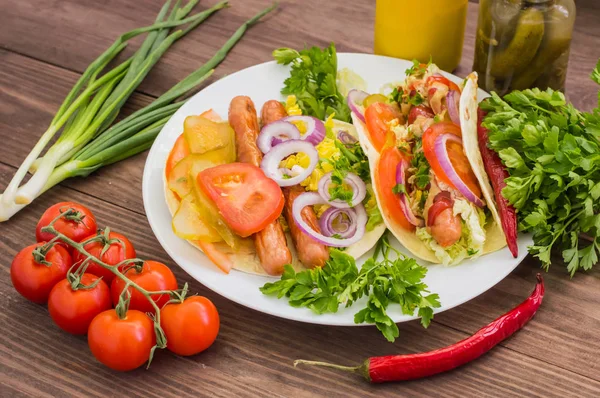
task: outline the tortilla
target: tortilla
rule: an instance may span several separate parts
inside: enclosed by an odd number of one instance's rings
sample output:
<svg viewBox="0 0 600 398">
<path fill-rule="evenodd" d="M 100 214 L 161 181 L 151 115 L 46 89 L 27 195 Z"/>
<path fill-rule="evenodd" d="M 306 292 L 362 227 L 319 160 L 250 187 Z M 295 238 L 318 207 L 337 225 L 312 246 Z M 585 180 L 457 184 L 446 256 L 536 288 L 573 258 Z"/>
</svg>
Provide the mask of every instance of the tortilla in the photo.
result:
<svg viewBox="0 0 600 398">
<path fill-rule="evenodd" d="M 485 225 L 486 238 L 482 254 L 493 252 L 506 246 L 506 240 L 500 224 L 499 217 L 493 197 L 493 192 L 485 171 L 476 140 L 477 116 L 477 75 L 473 72 L 468 78 L 460 100 L 460 108 L 461 128 L 463 136 L 463 145 L 468 159 L 480 184 L 484 198 L 492 215 L 492 220 Z M 379 154 L 374 148 L 369 139 L 366 125 L 354 115 L 351 115 L 362 146 L 369 159 L 371 176 L 374 186 L 375 195 L 385 223 L 387 227 L 403 246 L 418 258 L 436 264 L 441 263 L 434 253 L 422 240 L 418 238 L 415 232 L 407 230 L 394 220 L 390 210 L 384 207 L 380 198 L 380 191 L 376 184 L 376 176 L 378 172 Z"/>
<path fill-rule="evenodd" d="M 220 252 L 226 255 L 231 259 L 235 269 L 248 273 L 258 275 L 269 276 L 262 267 L 256 251 L 255 245 L 252 238 L 240 239 L 241 243 L 240 247 L 234 251 L 226 244 L 222 242 L 214 244 Z M 367 231 L 360 241 L 348 247 L 345 252 L 357 259 L 370 250 L 384 233 L 386 229 L 386 225 L 382 223 L 375 227 L 372 231 Z M 172 217 L 174 215 L 179 206 L 179 200 L 175 195 L 168 187 L 166 175 L 163 172 L 163 178 L 166 202 Z M 289 264 L 298 272 L 306 269 L 298 259 L 295 247 L 289 233 L 286 233 L 288 247 L 292 255 L 292 264 Z M 353 125 L 339 121 L 335 121 L 333 130 L 337 133 L 337 131 L 343 130 L 358 138 L 356 130 Z M 188 240 L 187 242 L 199 250 L 202 251 L 197 242 Z"/>
</svg>

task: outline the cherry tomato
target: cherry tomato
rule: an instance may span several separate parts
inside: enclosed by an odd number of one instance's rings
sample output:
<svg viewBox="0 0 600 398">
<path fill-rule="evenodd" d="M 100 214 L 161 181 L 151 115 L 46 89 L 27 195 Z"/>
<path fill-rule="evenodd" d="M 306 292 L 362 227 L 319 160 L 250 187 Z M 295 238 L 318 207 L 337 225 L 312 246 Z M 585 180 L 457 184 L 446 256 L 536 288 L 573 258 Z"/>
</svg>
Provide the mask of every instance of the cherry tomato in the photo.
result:
<svg viewBox="0 0 600 398">
<path fill-rule="evenodd" d="M 45 256 L 45 260 L 52 265 L 48 265 L 37 263 L 32 252 L 46 242 L 39 242 L 23 249 L 16 255 L 11 264 L 10 273 L 12 283 L 16 290 L 25 298 L 33 302 L 41 304 L 46 303 L 51 290 L 61 279 L 64 279 L 73 262 L 70 254 L 62 245 L 53 245 Z"/>
<path fill-rule="evenodd" d="M 208 298 L 199 296 L 187 297 L 182 303 L 175 303 L 167 304 L 161 311 L 161 326 L 167 338 L 167 348 L 178 355 L 187 356 L 193 355 L 205 350 L 214 342 L 218 334 L 220 324 L 219 315 L 215 306 Z"/>
<path fill-rule="evenodd" d="M 70 208 L 74 209 L 82 214 L 83 218 L 81 222 L 61 218 L 54 223 L 54 228 L 74 241 L 79 242 L 86 237 L 96 232 L 97 224 L 94 216 L 88 208 L 80 204 L 73 202 L 60 202 L 48 208 L 41 217 L 36 227 L 36 239 L 38 242 L 49 241 L 55 236 L 50 233 L 41 231 L 41 229 L 47 226 L 58 216 Z"/>
<path fill-rule="evenodd" d="M 119 319 L 115 309 L 111 309 L 98 314 L 92 321 L 88 330 L 88 344 L 92 353 L 97 360 L 111 369 L 119 371 L 127 371 L 135 369 L 144 364 L 149 358 L 150 352 L 156 341 L 153 323 L 145 313 L 135 310 L 128 310 L 124 319 Z"/>
<path fill-rule="evenodd" d="M 167 179 L 171 172 L 177 163 L 185 157 L 191 153 L 188 145 L 182 133 L 176 141 L 168 157 L 165 167 L 165 172 Z M 218 122 L 222 120 L 218 114 L 211 109 L 208 110 L 199 115 L 213 121 Z"/>
<path fill-rule="evenodd" d="M 383 149 L 388 139 L 388 134 L 392 134 L 389 124 L 395 119 L 399 119 L 400 124 L 404 123 L 403 117 L 399 110 L 389 104 L 378 102 L 376 102 L 367 107 L 364 114 L 370 142 L 379 153 Z"/>
<path fill-rule="evenodd" d="M 383 203 L 382 210 L 403 228 L 410 231 L 414 230 L 414 226 L 407 220 L 401 207 L 399 197 L 392 191 L 396 184 L 396 169 L 401 160 L 407 158 L 395 147 L 385 147 L 381 153 L 375 177 L 377 181 L 376 186 L 379 196 Z"/>
<path fill-rule="evenodd" d="M 118 239 L 123 243 L 115 242 L 111 243 L 109 247 L 103 255 L 101 255 L 104 245 L 102 242 L 97 241 L 89 242 L 84 245 L 85 250 L 93 256 L 98 258 L 105 263 L 113 266 L 121 262 L 126 259 L 131 259 L 136 257 L 136 252 L 131 242 L 124 236 L 115 232 L 109 232 L 109 240 Z M 86 272 L 103 278 L 108 285 L 114 277 L 115 274 L 94 262 L 90 262 L 86 270 Z M 81 264 L 86 257 L 80 253 L 76 251 L 73 261 L 74 264 Z M 82 242 L 86 241 L 98 235 L 94 234 L 87 237 Z"/>
<path fill-rule="evenodd" d="M 449 90 L 454 90 L 460 93 L 461 91 L 458 85 L 453 82 L 447 78 L 441 75 L 436 74 L 428 77 L 426 84 L 427 89 L 429 90 L 429 89 L 435 81 L 436 82 L 443 84 L 447 86 Z"/>
<path fill-rule="evenodd" d="M 110 291 L 108 285 L 93 274 L 82 274 L 81 283 L 86 286 L 90 286 L 98 280 L 97 284 L 92 288 L 82 288 L 73 290 L 69 281 L 64 279 L 57 283 L 51 291 L 48 300 L 48 307 L 50 315 L 56 325 L 57 325 L 66 332 L 78 335 L 86 334 L 89 326 L 93 318 L 100 313 L 113 307 L 110 298 Z"/>
<path fill-rule="evenodd" d="M 408 121 L 409 125 L 413 124 L 417 118 L 419 116 L 423 116 L 427 118 L 434 118 L 435 116 L 431 108 L 425 105 L 417 105 L 419 106 L 414 106 L 410 109 L 408 117 Z"/>
<path fill-rule="evenodd" d="M 145 261 L 140 272 L 133 268 L 128 269 L 125 274 L 129 279 L 147 291 L 170 290 L 177 290 L 177 281 L 172 271 L 164 264 L 154 261 Z M 131 287 L 128 289 L 131 294 L 130 304 L 129 308 L 145 312 L 150 312 L 155 313 L 154 308 L 147 298 L 136 289 Z M 114 278 L 111 285 L 111 291 L 112 301 L 115 306 L 118 304 L 119 298 L 125 286 L 125 282 L 119 278 Z M 170 299 L 169 294 L 161 294 L 159 295 L 152 295 L 152 298 L 161 309 Z"/>
<path fill-rule="evenodd" d="M 452 134 L 462 138 L 460 127 L 453 123 L 449 122 L 441 122 L 434 124 L 422 134 L 422 145 L 424 154 L 433 171 L 437 178 L 456 189 L 455 185 L 450 180 L 440 165 L 435 152 L 435 141 L 437 137 L 443 134 Z M 448 155 L 453 167 L 460 178 L 476 196 L 481 197 L 481 192 L 478 181 L 474 174 L 469 162 L 464 152 L 463 146 L 459 143 L 455 142 L 447 142 L 447 149 Z"/>
<path fill-rule="evenodd" d="M 245 163 L 232 163 L 215 166 L 200 172 L 197 177 L 198 184 L 202 190 L 214 203 L 218 209 L 220 214 L 231 229 L 240 236 L 246 237 L 263 229 L 270 223 L 278 218 L 283 208 L 284 200 L 281 189 L 276 182 L 265 176 L 264 172 L 258 167 Z"/>
</svg>

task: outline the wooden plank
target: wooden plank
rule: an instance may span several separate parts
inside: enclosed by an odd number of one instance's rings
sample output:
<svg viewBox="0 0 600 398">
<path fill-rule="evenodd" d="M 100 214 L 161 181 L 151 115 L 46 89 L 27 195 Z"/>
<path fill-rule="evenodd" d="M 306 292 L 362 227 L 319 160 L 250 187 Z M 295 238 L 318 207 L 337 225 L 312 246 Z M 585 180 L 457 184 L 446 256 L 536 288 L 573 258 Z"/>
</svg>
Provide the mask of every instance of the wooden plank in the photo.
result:
<svg viewBox="0 0 600 398">
<path fill-rule="evenodd" d="M 144 2 L 77 0 L 33 0 L 27 1 L 3 0 L 3 11 L 0 15 L 0 46 L 72 70 L 80 72 L 123 32 L 152 22 L 161 5 L 160 1 Z M 325 45 L 334 40 L 339 51 L 372 52 L 374 9 L 372 1 L 342 2 L 311 0 L 302 1 L 284 0 L 277 11 L 252 28 L 216 72 L 216 76 L 223 76 L 258 63 L 271 60 L 271 50 L 282 46 L 301 47 L 305 45 Z M 198 67 L 210 57 L 241 23 L 267 4 L 264 0 L 234 0 L 231 7 L 218 13 L 173 47 L 150 74 L 140 88 L 145 93 L 158 95 Z M 600 9 L 594 0 L 577 1 L 578 10 L 567 78 L 567 92 L 577 108 L 590 110 L 596 102 L 596 88 L 588 77 L 598 58 L 597 52 L 589 50 L 597 48 L 600 37 Z M 462 61 L 457 73 L 463 77 L 471 70 L 478 8 L 478 4 L 470 4 Z M 198 10 L 209 7 L 203 2 Z M 130 54 L 134 49 L 130 49 L 124 54 Z M 136 47 L 138 41 L 134 41 L 132 47 Z"/>
<path fill-rule="evenodd" d="M 559 259 L 547 276 L 549 297 L 538 317 L 544 320 L 531 323 L 523 339 L 511 340 L 505 344 L 514 350 L 571 370 L 589 377 L 598 379 L 598 363 L 589 359 L 600 356 L 600 343 L 593 335 L 593 330 L 600 330 L 600 313 L 594 309 L 600 308 L 600 297 L 593 292 L 600 270 L 587 274 L 579 274 L 574 281 L 570 282 Z M 14 167 L 18 166 L 31 146 L 22 142 L 33 143 L 49 121 L 69 87 L 77 78 L 77 74 L 16 54 L 0 50 L 0 61 L 5 66 L 0 73 L 0 102 L 10 105 L 9 111 L 0 117 L 0 140 L 4 146 L 2 162 Z M 478 298 L 458 308 L 437 316 L 437 321 L 463 332 L 471 333 L 518 303 L 524 298 L 533 284 L 535 272 L 539 271 L 539 262 L 529 257 L 517 270 L 495 288 Z M 138 213 L 142 219 L 144 213 L 141 195 L 141 179 L 146 155 L 144 154 L 100 170 L 88 178 L 68 180 L 65 185 L 84 193 Z M 142 95 L 135 95 L 128 111 L 143 105 L 150 99 Z M 538 344 L 541 335 L 549 344 Z"/>
<path fill-rule="evenodd" d="M 299 358 L 333 361 L 345 364 L 358 363 L 370 355 L 419 352 L 447 345 L 466 337 L 465 333 L 435 323 L 425 332 L 417 322 L 400 324 L 401 338 L 393 345 L 388 344 L 373 327 L 332 327 L 304 324 L 275 318 L 237 305 L 211 292 L 189 277 L 166 256 L 151 233 L 145 217 L 65 187 L 58 187 L 43 196 L 12 221 L 1 226 L 3 239 L 0 245 L 0 270 L 5 277 L 0 280 L 0 333 L 4 336 L 0 345 L 0 361 L 3 371 L 0 381 L 10 396 L 12 392 L 33 396 L 55 396 L 76 395 L 97 396 L 128 395 L 161 396 L 283 396 L 306 397 L 315 395 L 336 397 L 415 396 L 436 396 L 442 390 L 446 396 L 543 396 L 566 396 L 577 391 L 579 396 L 599 396 L 600 382 L 502 347 L 497 348 L 483 358 L 456 371 L 426 380 L 370 387 L 355 375 L 338 373 L 327 369 L 292 368 L 293 360 Z M 13 289 L 8 279 L 10 261 L 19 249 L 34 240 L 34 229 L 37 219 L 46 207 L 57 201 L 66 199 L 79 201 L 89 206 L 95 213 L 100 225 L 109 225 L 130 238 L 141 257 L 163 261 L 172 268 L 180 283 L 189 282 L 192 291 L 208 297 L 216 303 L 221 315 L 221 329 L 217 342 L 203 354 L 188 358 L 177 357 L 168 352 L 159 352 L 149 371 L 141 369 L 127 373 L 112 372 L 98 363 L 90 356 L 84 337 L 69 336 L 52 324 L 45 307 L 27 302 Z M 0 186 L 6 186 L 8 176 L 15 170 L 0 164 Z M 513 339 L 517 340 L 527 332 L 527 328 Z"/>
</svg>

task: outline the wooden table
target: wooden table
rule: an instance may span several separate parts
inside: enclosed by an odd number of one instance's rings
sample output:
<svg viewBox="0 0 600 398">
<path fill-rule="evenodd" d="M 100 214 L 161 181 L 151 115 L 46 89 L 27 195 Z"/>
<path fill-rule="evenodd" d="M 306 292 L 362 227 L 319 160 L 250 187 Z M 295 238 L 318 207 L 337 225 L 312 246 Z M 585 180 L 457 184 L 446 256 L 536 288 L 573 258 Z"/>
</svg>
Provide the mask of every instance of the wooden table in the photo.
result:
<svg viewBox="0 0 600 398">
<path fill-rule="evenodd" d="M 530 257 L 493 289 L 456 309 L 437 315 L 428 331 L 415 322 L 399 324 L 401 336 L 395 344 L 386 343 L 374 327 L 322 327 L 278 319 L 229 302 L 190 278 L 166 255 L 149 229 L 141 199 L 141 180 L 145 154 L 101 170 L 87 179 L 73 179 L 51 190 L 11 220 L 0 225 L 0 270 L 1 396 L 222 396 L 342 396 L 600 396 L 600 268 L 570 280 L 559 255 L 554 257 L 552 269 L 545 275 L 548 295 L 535 319 L 516 335 L 479 360 L 460 369 L 422 381 L 372 386 L 355 376 L 322 369 L 293 369 L 292 361 L 299 357 L 354 365 L 368 356 L 431 350 L 461 340 L 523 300 L 531 291 L 540 263 Z M 131 238 L 140 256 L 165 262 L 173 269 L 180 283 L 189 282 L 192 290 L 212 299 L 221 313 L 221 332 L 215 344 L 203 354 L 184 359 L 165 351 L 158 354 L 150 369 L 117 374 L 101 365 L 90 354 L 85 337 L 75 337 L 62 332 L 50 321 L 46 307 L 26 302 L 11 286 L 8 269 L 14 254 L 33 241 L 36 221 L 47 206 L 62 200 L 80 201 L 93 209 L 101 225 L 108 225 Z M 46 126 L 78 76 L 121 32 L 151 23 L 162 1 L 88 0 L 0 0 L 0 190 L 4 189 L 16 169 Z M 282 46 L 324 45 L 334 40 L 339 51 L 372 52 L 373 1 L 283 1 L 278 11 L 251 29 L 216 72 L 216 78 L 270 59 L 272 49 Z M 208 59 L 239 24 L 267 4 L 267 0 L 231 0 L 232 7 L 217 14 L 175 46 L 164 57 L 128 102 L 127 112 L 146 104 Z M 600 54 L 600 4 L 595 0 L 579 1 L 567 83 L 569 97 L 579 109 L 589 110 L 594 107 L 598 88 L 587 78 Z M 472 66 L 474 34 L 478 4 L 470 4 L 463 59 L 457 74 L 465 76 Z"/>
</svg>

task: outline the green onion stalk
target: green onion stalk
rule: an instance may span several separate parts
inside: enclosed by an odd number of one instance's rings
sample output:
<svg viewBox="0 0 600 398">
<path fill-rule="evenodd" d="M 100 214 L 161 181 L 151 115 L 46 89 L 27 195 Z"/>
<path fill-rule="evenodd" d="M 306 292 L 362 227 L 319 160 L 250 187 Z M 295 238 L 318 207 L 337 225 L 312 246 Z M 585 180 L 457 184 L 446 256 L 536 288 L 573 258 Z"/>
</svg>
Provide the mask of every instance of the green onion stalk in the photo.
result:
<svg viewBox="0 0 600 398">
<path fill-rule="evenodd" d="M 86 70 L 67 96 L 46 131 L 24 161 L 0 198 L 0 222 L 7 220 L 44 192 L 65 179 L 76 176 L 85 176 L 106 165 L 119 161 L 148 149 L 166 122 L 185 102 L 184 97 L 206 80 L 251 25 L 275 8 L 276 4 L 265 9 L 243 24 L 210 60 L 148 105 L 115 124 L 112 124 L 125 102 L 160 58 L 174 42 L 193 29 L 215 12 L 227 6 L 227 1 L 222 1 L 206 11 L 186 17 L 199 0 L 192 0 L 184 7 L 180 8 L 178 0 L 169 15 L 164 21 L 170 5 L 170 0 L 161 9 L 153 25 L 133 30 L 122 35 L 97 59 Z M 129 39 L 146 32 L 150 32 L 141 46 L 134 55 L 100 77 L 100 73 L 125 46 Z M 59 137 L 42 158 L 37 158 L 58 131 L 62 131 Z M 169 33 L 170 28 L 189 23 L 186 29 Z M 33 175 L 28 182 L 20 186 L 29 169 Z"/>
</svg>

